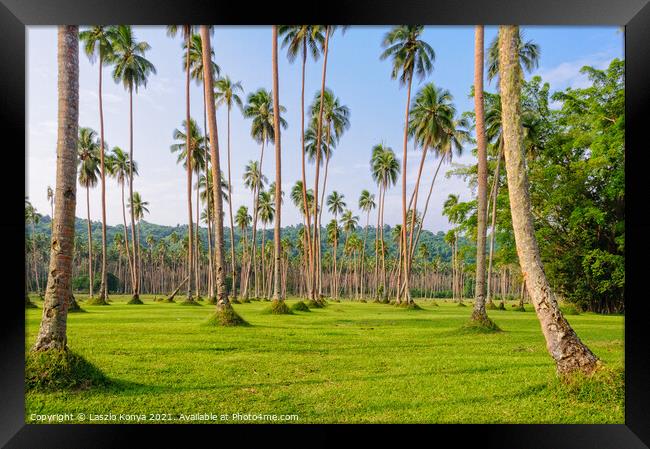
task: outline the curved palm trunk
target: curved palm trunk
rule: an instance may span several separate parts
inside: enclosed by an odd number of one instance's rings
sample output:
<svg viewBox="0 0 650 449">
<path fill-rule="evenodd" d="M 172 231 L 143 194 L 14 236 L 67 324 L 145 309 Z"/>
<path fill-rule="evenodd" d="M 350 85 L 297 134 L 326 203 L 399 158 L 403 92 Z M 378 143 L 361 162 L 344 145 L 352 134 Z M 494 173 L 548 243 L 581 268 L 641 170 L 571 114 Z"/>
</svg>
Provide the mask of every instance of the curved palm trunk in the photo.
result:
<svg viewBox="0 0 650 449">
<path fill-rule="evenodd" d="M 414 212 L 412 212 L 413 216 L 412 217 L 408 235 L 408 251 L 409 257 L 408 272 L 411 273 L 411 263 L 413 251 L 414 232 L 416 224 L 417 207 L 419 190 L 421 176 L 427 153 L 428 145 L 425 144 L 423 147 L 421 160 L 419 165 L 417 178 L 414 191 L 412 196 L 413 204 L 414 202 L 412 209 L 410 203 L 408 208 Z"/>
<path fill-rule="evenodd" d="M 407 165 L 407 152 L 409 111 L 412 82 L 412 75 L 409 75 L 407 91 L 407 99 L 405 111 L 405 121 L 403 143 L 403 156 L 402 179 L 402 246 L 403 250 L 402 269 L 404 285 L 404 301 L 408 303 L 412 302 L 410 297 L 409 280 L 409 263 L 410 255 L 407 250 L 407 218 L 406 187 Z M 401 299 L 398 295 L 395 302 L 399 303 Z"/>
<path fill-rule="evenodd" d="M 320 251 L 317 252 L 316 243 L 320 240 L 318 237 L 320 230 L 317 225 L 318 197 L 319 178 L 320 166 L 320 151 L 322 135 L 322 130 L 324 103 L 324 93 L 325 87 L 328 52 L 328 45 L 330 33 L 330 26 L 326 26 L 326 33 L 323 52 L 324 56 L 322 74 L 320 100 L 317 135 L 316 156 L 316 167 L 314 189 L 314 205 L 313 210 L 314 222 L 314 237 L 312 251 L 313 256 L 318 258 L 318 262 L 314 263 L 313 272 L 313 278 L 316 282 L 320 277 L 320 273 L 316 271 L 317 266 L 320 270 Z M 321 301 L 320 297 L 314 299 Z M 317 285 L 320 283 L 318 280 Z"/>
<path fill-rule="evenodd" d="M 495 238 L 496 222 L 496 204 L 499 186 L 500 168 L 501 161 L 503 154 L 503 138 L 500 141 L 500 149 L 497 161 L 497 165 L 495 171 L 492 190 L 492 208 L 490 243 L 487 276 L 487 298 L 486 300 L 488 304 L 493 304 L 491 290 L 492 292 L 491 283 L 492 275 L 493 255 Z"/>
<path fill-rule="evenodd" d="M 475 29 L 474 89 L 474 99 L 478 153 L 478 185 L 477 212 L 478 216 L 476 269 L 475 292 L 475 302 L 471 320 L 484 321 L 488 319 L 485 307 L 486 290 L 485 277 L 486 273 L 485 260 L 487 192 L 487 145 L 485 131 L 483 84 L 484 50 L 484 29 L 482 25 L 477 25 Z"/>
<path fill-rule="evenodd" d="M 79 109 L 79 68 L 78 55 L 79 51 L 78 26 L 58 26 L 58 118 L 56 196 L 56 213 L 51 241 L 48 279 L 40 328 L 32 350 L 37 351 L 52 350 L 63 350 L 67 348 L 66 326 L 68 309 L 73 300 L 71 284 L 75 229 L 78 127 Z"/>
<path fill-rule="evenodd" d="M 424 219 L 425 219 L 432 192 L 433 187 L 443 160 L 442 157 L 439 162 L 431 182 L 425 205 L 421 219 L 421 223 L 418 227 L 418 230 L 415 238 L 414 243 L 411 249 L 411 257 L 412 257 L 419 241 L 420 235 L 423 228 Z"/>
<path fill-rule="evenodd" d="M 93 300 L 93 271 L 92 262 L 93 258 L 92 249 L 92 234 L 90 216 L 89 188 L 89 186 L 86 186 L 86 192 L 87 214 L 87 222 L 88 244 L 88 262 L 89 284 L 89 298 Z"/>
<path fill-rule="evenodd" d="M 221 175 L 217 125 L 216 118 L 216 114 L 214 102 L 210 101 L 207 108 L 208 122 L 210 138 L 210 152 L 213 183 L 213 196 L 215 220 L 215 251 L 217 304 L 217 310 L 222 310 L 231 307 L 225 282 L 224 258 L 223 219 L 223 201 L 221 193 Z M 202 45 L 204 76 L 204 89 L 206 97 L 210 97 L 214 89 L 212 73 L 210 69 L 211 60 L 210 62 L 211 49 L 209 31 L 207 26 L 201 25 L 200 30 Z"/>
<path fill-rule="evenodd" d="M 276 172 L 275 189 L 275 215 L 274 238 L 274 263 L 273 300 L 281 300 L 280 291 L 280 278 L 281 252 L 281 184 L 281 149 L 279 91 L 279 79 L 277 49 L 277 26 L 273 26 L 273 94 L 274 126 L 275 148 Z"/>
<path fill-rule="evenodd" d="M 102 229 L 102 256 L 101 279 L 99 295 L 100 301 L 105 302 L 108 298 L 107 275 L 107 247 L 106 224 L 106 192 L 105 171 L 104 126 L 103 112 L 102 91 L 102 67 L 103 59 L 100 45 L 99 64 L 99 105 L 100 127 L 100 166 L 101 188 Z"/>
<path fill-rule="evenodd" d="M 502 117 L 505 160 L 513 228 L 517 252 L 525 281 L 546 341 L 548 351 L 555 361 L 558 374 L 566 374 L 576 371 L 590 373 L 600 365 L 598 359 L 579 338 L 562 314 L 553 291 L 545 275 L 534 230 L 527 174 L 522 149 L 521 102 L 520 93 L 521 88 L 518 72 L 518 52 L 517 39 L 519 31 L 518 26 L 499 26 L 499 67 L 500 89 L 502 97 Z"/>
<path fill-rule="evenodd" d="M 128 230 L 127 232 L 126 214 L 124 193 L 124 184 L 122 181 L 121 186 L 121 194 L 122 206 L 123 218 L 124 230 L 125 246 L 125 250 L 130 272 L 132 285 L 135 274 L 130 252 L 129 245 Z"/>
<path fill-rule="evenodd" d="M 130 144 L 129 157 L 130 162 L 129 167 L 129 192 L 131 208 L 130 211 L 131 229 L 133 264 L 134 269 L 132 290 L 133 294 L 133 299 L 139 299 L 139 271 L 137 262 L 139 253 L 138 248 L 139 244 L 136 240 L 135 233 L 135 222 L 133 206 L 133 100 L 133 93 L 132 86 L 130 86 L 129 91 L 130 113 L 129 139 Z"/>
<path fill-rule="evenodd" d="M 308 276 L 306 276 L 306 283 L 308 291 L 308 297 L 312 300 L 314 296 L 313 289 L 313 284 L 311 277 L 314 271 L 314 262 L 311 250 L 311 229 L 310 214 L 307 199 L 307 192 L 305 166 L 305 142 L 304 138 L 305 130 L 304 122 L 305 112 L 304 108 L 305 96 L 305 72 L 307 52 L 306 45 L 306 38 L 303 38 L 302 78 L 301 87 L 301 164 L 302 186 L 303 208 L 305 212 L 306 228 L 306 236 L 307 246 L 305 250 L 308 261 Z"/>
</svg>

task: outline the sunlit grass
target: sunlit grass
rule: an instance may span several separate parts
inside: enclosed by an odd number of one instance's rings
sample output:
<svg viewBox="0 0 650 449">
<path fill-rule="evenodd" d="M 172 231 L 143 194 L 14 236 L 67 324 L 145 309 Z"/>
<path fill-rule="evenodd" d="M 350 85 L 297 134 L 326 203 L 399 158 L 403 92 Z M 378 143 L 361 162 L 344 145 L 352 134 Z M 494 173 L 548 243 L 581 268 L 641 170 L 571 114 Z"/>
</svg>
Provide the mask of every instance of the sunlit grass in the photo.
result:
<svg viewBox="0 0 650 449">
<path fill-rule="evenodd" d="M 473 309 L 438 299 L 435 307 L 429 301 L 417 300 L 423 311 L 412 311 L 385 304 L 329 301 L 327 307 L 281 315 L 268 314 L 269 302 L 254 302 L 233 306 L 250 327 L 213 327 L 205 324 L 216 308 L 204 301 L 198 307 L 183 307 L 176 303 L 153 302 L 153 296 L 143 295 L 144 306 L 127 305 L 128 296 L 112 296 L 110 306 L 92 306 L 79 302 L 87 313 L 69 315 L 68 346 L 100 369 L 113 383 L 108 387 L 98 387 L 83 391 L 31 392 L 26 395 L 26 421 L 32 413 L 136 414 L 190 414 L 195 413 L 234 414 L 296 414 L 299 422 L 528 423 L 624 423 L 623 397 L 613 394 L 602 394 L 590 387 L 590 394 L 573 394 L 571 389 L 558 388 L 553 362 L 547 353 L 538 322 L 529 304 L 526 312 L 516 312 L 509 302 L 505 311 L 492 310 L 488 313 L 503 333 L 469 333 L 462 330 Z M 610 367 L 623 367 L 623 317 L 585 313 L 567 317 L 585 343 Z M 40 308 L 27 310 L 26 350 L 33 344 L 40 319 L 41 300 L 31 298 Z M 299 300 L 293 298 L 286 302 L 290 308 Z"/>
</svg>

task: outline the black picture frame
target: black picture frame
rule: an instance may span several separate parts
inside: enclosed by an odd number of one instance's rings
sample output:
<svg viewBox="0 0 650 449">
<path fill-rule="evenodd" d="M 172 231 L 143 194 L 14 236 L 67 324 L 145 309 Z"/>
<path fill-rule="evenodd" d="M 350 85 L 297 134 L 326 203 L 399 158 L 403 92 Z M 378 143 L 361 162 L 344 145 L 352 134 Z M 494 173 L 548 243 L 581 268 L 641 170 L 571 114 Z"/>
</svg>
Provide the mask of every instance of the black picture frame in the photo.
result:
<svg viewBox="0 0 650 449">
<path fill-rule="evenodd" d="M 367 445 L 393 436 L 408 444 L 417 437 L 432 443 L 447 441 L 465 442 L 469 437 L 482 447 L 551 448 L 575 447 L 622 448 L 641 448 L 650 446 L 650 344 L 648 320 L 650 309 L 643 277 L 648 265 L 650 221 L 646 214 L 648 141 L 644 128 L 650 126 L 647 109 L 650 105 L 650 4 L 647 0 L 509 0 L 485 1 L 361 0 L 351 1 L 331 0 L 323 7 L 274 2 L 246 3 L 198 0 L 141 0 L 136 3 L 125 0 L 0 0 L 0 62 L 0 122 L 5 136 L 15 138 L 14 144 L 5 146 L 4 209 L 0 216 L 0 232 L 4 262 L 3 299 L 4 319 L 0 327 L 0 445 L 13 448 L 58 447 L 130 447 L 143 436 L 147 446 L 186 446 L 203 440 L 223 443 L 226 436 L 246 444 L 252 434 L 270 439 L 287 430 L 301 433 L 300 437 L 282 437 L 299 444 L 326 443 L 348 439 L 351 432 L 364 431 Z M 255 426 L 244 429 L 239 425 L 215 427 L 209 426 L 117 425 L 25 425 L 24 372 L 25 327 L 23 299 L 24 241 L 20 237 L 24 231 L 23 199 L 16 185 L 25 175 L 25 123 L 26 25 L 120 23 L 147 25 L 177 23 L 245 25 L 277 23 L 385 24 L 408 23 L 459 25 L 514 23 L 524 25 L 625 25 L 626 93 L 626 231 L 628 244 L 626 252 L 625 345 L 625 425 L 412 425 L 407 429 L 395 426 Z"/>
</svg>

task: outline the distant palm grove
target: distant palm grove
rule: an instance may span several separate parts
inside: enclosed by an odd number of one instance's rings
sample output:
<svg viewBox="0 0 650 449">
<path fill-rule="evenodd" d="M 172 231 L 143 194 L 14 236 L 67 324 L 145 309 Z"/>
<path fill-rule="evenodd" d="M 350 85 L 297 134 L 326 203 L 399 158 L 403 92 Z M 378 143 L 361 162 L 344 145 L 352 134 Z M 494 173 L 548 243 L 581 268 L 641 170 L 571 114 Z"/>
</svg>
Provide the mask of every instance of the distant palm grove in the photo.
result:
<svg viewBox="0 0 650 449">
<path fill-rule="evenodd" d="M 175 129 L 163 130 L 174 137 L 170 150 L 186 178 L 179 187 L 186 204 L 176 228 L 146 222 L 150 205 L 138 188 L 149 180 L 139 176 L 138 151 L 132 135 L 150 132 L 131 123 L 139 93 L 157 73 L 148 58 L 149 44 L 139 40 L 130 26 L 59 27 L 59 122 L 57 149 L 57 185 L 32 195 L 47 195 L 51 210 L 36 211 L 26 197 L 25 290 L 44 296 L 43 319 L 34 351 L 66 348 L 65 321 L 68 309 L 78 307 L 74 294 L 89 294 L 87 304 L 110 305 L 112 294 L 130 294 L 130 304 L 142 304 L 141 294 L 154 294 L 157 301 L 214 304 L 218 323 L 228 326 L 242 323 L 231 305 L 271 299 L 274 313 L 285 313 L 285 298 L 299 297 L 310 307 L 324 307 L 328 301 L 376 302 L 378 307 L 418 308 L 417 299 L 444 298 L 473 307 L 470 321 L 491 330 L 496 327 L 487 314 L 514 299 L 523 313 L 525 304 L 533 305 L 558 373 L 595 370 L 601 362 L 579 338 L 560 311 L 559 304 L 571 303 L 577 310 L 608 314 L 624 312 L 625 259 L 624 168 L 624 62 L 614 58 L 606 69 L 582 68 L 591 85 L 554 92 L 540 76 L 527 77 L 538 65 L 543 48 L 524 37 L 517 26 L 500 26 L 498 36 L 485 46 L 482 26 L 476 26 L 474 61 L 474 84 L 466 88 L 476 107 L 470 111 L 457 110 L 451 92 L 431 81 L 436 61 L 434 48 L 422 39 L 423 26 L 394 26 L 372 52 L 391 63 L 389 76 L 404 95 L 399 142 L 370 141 L 357 151 L 367 153 L 367 168 L 374 181 L 352 198 L 340 193 L 330 165 L 355 118 L 328 80 L 328 61 L 338 56 L 329 47 L 333 39 L 345 40 L 345 27 L 326 25 L 273 26 L 273 67 L 260 67 L 273 75 L 273 86 L 248 86 L 245 80 L 230 79 L 210 41 L 212 26 L 169 25 L 165 32 L 182 47 L 185 91 L 174 94 L 186 115 Z M 102 85 L 108 82 L 120 83 L 129 102 L 124 114 L 131 116 L 130 141 L 112 147 L 103 125 Z M 78 110 L 78 59 L 89 58 L 96 66 L 100 129 L 90 129 L 71 110 Z M 233 121 L 246 121 L 257 150 L 249 155 L 243 178 L 249 201 L 234 203 L 231 156 L 241 142 L 231 142 L 230 128 Z M 433 194 L 451 175 L 470 185 L 473 196 L 464 202 L 452 192 L 440 206 L 451 227 L 447 232 L 423 228 Z M 301 74 L 301 105 L 284 104 L 278 86 L 277 57 L 287 57 Z M 401 208 L 397 226 L 384 224 L 387 193 L 400 195 Z M 284 112 L 290 107 L 301 107 L 300 133 L 286 137 Z M 122 207 L 107 211 L 105 196 L 107 178 L 118 181 Z M 319 90 L 305 93 L 305 66 L 319 63 Z M 303 221 L 300 225 L 282 226 L 280 208 L 297 208 Z M 280 171 L 285 158 L 301 158 L 301 171 L 297 174 Z M 477 156 L 473 165 L 451 165 L 465 151 Z M 90 206 L 90 190 L 101 189 L 102 204 Z M 203 116 L 190 117 L 190 101 L 202 104 Z M 190 98 L 190 82 L 203 86 L 201 98 Z M 75 218 L 75 205 L 80 201 L 87 216 Z M 215 120 L 218 107 L 227 111 L 227 121 Z M 107 226 L 107 216 L 121 220 L 118 226 Z M 413 189 L 407 189 L 407 174 L 416 180 Z M 419 152 L 416 160 L 407 159 L 410 149 Z M 313 165 L 313 176 L 307 177 L 306 165 Z M 323 221 L 323 210 L 334 218 Z M 493 91 L 482 85 L 485 77 Z"/>
</svg>

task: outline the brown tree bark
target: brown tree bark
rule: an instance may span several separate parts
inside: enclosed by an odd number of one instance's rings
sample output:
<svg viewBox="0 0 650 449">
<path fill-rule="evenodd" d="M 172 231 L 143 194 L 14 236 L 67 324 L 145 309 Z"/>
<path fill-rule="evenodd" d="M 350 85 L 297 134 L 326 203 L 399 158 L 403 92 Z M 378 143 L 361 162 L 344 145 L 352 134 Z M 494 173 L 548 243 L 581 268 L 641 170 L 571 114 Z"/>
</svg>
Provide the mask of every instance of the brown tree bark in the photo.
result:
<svg viewBox="0 0 650 449">
<path fill-rule="evenodd" d="M 534 231 L 528 181 L 522 147 L 523 141 L 520 96 L 521 87 L 518 67 L 518 26 L 509 25 L 499 27 L 499 67 L 500 89 L 502 101 L 502 117 L 505 160 L 513 228 L 518 256 L 525 281 L 545 338 L 548 351 L 556 363 L 557 371 L 560 375 L 578 371 L 590 373 L 598 367 L 599 360 L 579 338 L 561 312 L 554 293 L 545 275 Z"/>
<path fill-rule="evenodd" d="M 36 341 L 32 349 L 38 351 L 55 349 L 62 350 L 67 349 L 67 339 L 66 330 L 68 309 L 72 300 L 72 288 L 71 284 L 75 229 L 78 127 L 79 109 L 79 51 L 78 26 L 58 26 L 58 127 L 57 148 L 56 205 L 56 213 L 51 241 L 49 272 L 41 322 Z"/>
<path fill-rule="evenodd" d="M 487 192 L 487 144 L 485 130 L 483 74 L 484 62 L 484 25 L 476 25 L 475 30 L 474 81 L 474 100 L 476 125 L 478 169 L 477 228 L 477 246 L 475 292 L 475 301 L 471 320 L 483 322 L 488 320 L 485 305 L 486 290 L 485 281 L 486 269 L 485 265 Z"/>
<path fill-rule="evenodd" d="M 281 245 L 281 205 L 282 201 L 281 190 L 281 137 L 279 95 L 279 82 L 277 46 L 277 36 L 278 32 L 276 24 L 273 27 L 272 69 L 273 73 L 273 100 L 275 151 L 276 167 L 275 192 L 275 216 L 274 239 L 274 269 L 273 292 L 273 300 L 281 300 L 280 289 L 280 270 L 282 250 Z"/>
</svg>

